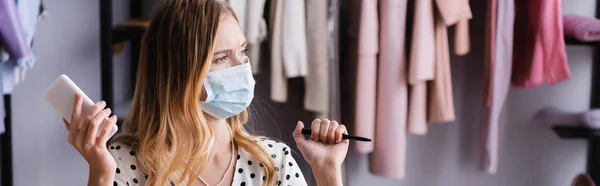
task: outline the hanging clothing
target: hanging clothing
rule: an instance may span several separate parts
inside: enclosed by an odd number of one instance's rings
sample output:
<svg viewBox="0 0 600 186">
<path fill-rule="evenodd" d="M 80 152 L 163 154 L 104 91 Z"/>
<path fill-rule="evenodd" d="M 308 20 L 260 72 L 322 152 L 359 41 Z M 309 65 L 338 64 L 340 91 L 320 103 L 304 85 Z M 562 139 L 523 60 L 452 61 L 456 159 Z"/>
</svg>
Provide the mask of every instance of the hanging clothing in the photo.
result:
<svg viewBox="0 0 600 186">
<path fill-rule="evenodd" d="M 498 1 L 496 2 L 491 2 L 493 7 L 489 7 L 496 16 L 492 16 L 493 21 L 488 25 L 489 33 L 492 37 L 486 37 L 486 53 L 488 49 L 490 55 L 486 55 L 486 69 L 489 79 L 485 82 L 487 93 L 485 96 L 488 100 L 484 101 L 483 117 L 482 121 L 481 162 L 482 168 L 487 172 L 493 174 L 497 172 L 498 167 L 500 140 L 498 140 L 505 122 L 502 116 L 505 110 L 505 103 L 509 92 L 512 67 L 513 45 L 513 37 L 515 18 L 515 1 Z"/>
<path fill-rule="evenodd" d="M 8 54 L 10 59 L 18 59 L 29 56 L 31 52 L 25 40 L 24 33 L 21 21 L 18 15 L 17 6 L 15 0 L 0 0 L 0 39 L 3 48 Z"/>
<path fill-rule="evenodd" d="M 468 26 L 469 19 L 472 19 L 472 14 L 468 0 L 436 0 L 437 7 L 442 18 L 444 23 L 448 26 L 456 24 L 455 31 L 455 40 L 454 44 L 455 54 L 459 55 L 463 55 L 467 54 L 470 50 L 469 25 Z"/>
<path fill-rule="evenodd" d="M 429 94 L 428 115 L 427 123 L 440 123 L 451 122 L 455 120 L 455 114 L 453 98 L 450 62 L 450 56 L 448 38 L 447 27 L 439 14 L 436 14 L 435 25 L 435 78 L 428 83 Z"/>
<path fill-rule="evenodd" d="M 455 34 L 455 54 L 463 55 L 469 52 L 468 20 L 472 18 L 472 15 L 468 0 L 436 0 L 437 10 L 435 14 L 435 78 L 429 84 L 428 88 L 429 92 L 428 117 L 427 121 L 430 123 L 440 123 L 451 122 L 455 120 L 455 114 L 452 87 L 450 61 L 450 57 L 447 27 L 452 25 L 457 24 Z M 467 28 L 463 28 L 466 24 Z"/>
<path fill-rule="evenodd" d="M 379 38 L 378 21 L 379 23 L 378 14 L 377 0 L 361 0 L 361 5 L 358 52 L 359 52 L 358 67 L 356 91 L 355 131 L 356 135 L 362 136 L 373 139 L 375 131 L 375 111 L 376 95 L 377 55 L 379 51 L 378 44 Z M 368 153 L 372 152 L 374 147 L 372 143 L 356 143 L 356 148 L 359 153 Z"/>
<path fill-rule="evenodd" d="M 271 1 L 270 8 L 270 17 L 269 24 L 270 28 L 270 32 L 271 68 L 271 99 L 275 102 L 283 103 L 287 101 L 287 79 L 284 73 L 283 62 L 282 39 L 282 29 L 283 1 L 275 0 L 277 1 Z"/>
<path fill-rule="evenodd" d="M 380 12 L 380 35 L 379 46 L 380 52 L 377 76 L 377 108 L 375 132 L 374 145 L 374 150 L 370 159 L 370 169 L 375 175 L 398 179 L 403 179 L 405 176 L 406 148 L 406 127 L 408 102 L 408 88 L 407 84 L 405 46 L 406 14 L 407 0 L 380 0 L 379 8 Z M 391 146 L 389 142 L 394 142 Z"/>
<path fill-rule="evenodd" d="M 330 98 L 329 100 L 330 104 L 329 105 L 330 119 L 340 121 L 342 120 L 341 115 L 341 96 L 340 89 L 339 58 L 339 20 L 338 16 L 339 12 L 339 0 L 329 0 L 328 10 L 327 27 L 327 39 L 328 49 L 329 77 L 330 89 L 329 94 Z"/>
<path fill-rule="evenodd" d="M 0 86 L 2 94 L 12 94 L 14 86 L 23 80 L 27 69 L 33 67 L 35 60 L 32 50 L 34 34 L 38 19 L 42 17 L 45 13 L 45 8 L 41 0 L 21 1 L 17 3 L 15 0 L 0 0 L 0 79 Z M 6 113 L 3 106 L 0 110 L 0 134 L 5 132 L 4 120 Z M 4 106 L 4 97 L 0 95 L 0 104 Z"/>
<path fill-rule="evenodd" d="M 286 1 L 283 4 L 282 38 L 285 38 L 285 42 L 282 42 L 283 61 L 285 73 L 288 78 L 303 77 L 307 76 L 307 47 L 306 28 L 305 5 L 305 1 L 301 0 Z"/>
<path fill-rule="evenodd" d="M 266 22 L 263 17 L 265 5 L 266 0 L 254 0 L 246 2 L 245 20 L 246 24 L 245 31 L 246 38 L 250 49 L 248 55 L 251 64 L 252 70 L 254 74 L 258 73 L 261 69 L 260 67 L 261 57 L 260 59 L 261 43 L 265 40 L 267 33 Z"/>
<path fill-rule="evenodd" d="M 417 0 L 415 1 L 412 43 L 411 44 L 408 78 L 410 86 L 408 122 L 408 131 L 413 134 L 422 135 L 426 134 L 427 130 L 427 81 L 433 80 L 435 69 L 435 55 L 435 40 L 433 6 L 433 0 Z"/>
<path fill-rule="evenodd" d="M 485 43 L 484 60 L 484 87 L 483 98 L 484 96 L 483 107 L 482 126 L 480 130 L 481 139 L 480 144 L 480 154 L 479 152 L 481 168 L 485 171 L 489 170 L 490 165 L 496 164 L 496 160 L 492 160 L 491 154 L 496 153 L 496 143 L 489 143 L 490 139 L 498 139 L 494 136 L 490 137 L 490 135 L 495 135 L 498 133 L 494 131 L 488 127 L 491 102 L 492 87 L 491 83 L 492 83 L 493 68 L 494 62 L 496 30 L 496 22 L 497 0 L 487 0 L 487 6 L 485 38 L 484 45 Z"/>
<path fill-rule="evenodd" d="M 304 108 L 309 111 L 315 112 L 318 118 L 329 118 L 329 91 L 331 88 L 328 76 L 333 75 L 329 73 L 328 41 L 327 37 L 328 1 L 324 0 L 306 0 L 306 27 L 308 66 L 307 76 L 305 78 L 305 87 Z"/>
<path fill-rule="evenodd" d="M 455 54 L 461 56 L 465 55 L 470 52 L 470 47 L 469 20 L 467 19 L 463 19 L 456 24 L 455 29 L 455 37 L 454 44 Z"/>
<path fill-rule="evenodd" d="M 37 23 L 46 13 L 45 6 L 41 0 L 31 0 L 27 1 L 20 1 L 16 4 L 18 16 L 22 31 L 25 44 L 29 51 L 29 55 L 16 59 L 9 59 L 9 54 L 5 52 L 0 53 L 0 58 L 4 67 L 1 72 L 2 74 L 2 92 L 5 94 L 10 94 L 16 85 L 23 81 L 28 70 L 34 67 L 36 59 L 32 51 L 35 32 Z"/>
<path fill-rule="evenodd" d="M 247 0 L 226 0 L 234 11 L 236 15 L 242 31 L 245 31 L 246 29 L 246 16 L 247 4 Z"/>
<path fill-rule="evenodd" d="M 517 7 L 516 20 L 514 32 L 519 34 L 514 34 L 514 53 L 513 60 L 512 85 L 518 87 L 532 87 L 540 85 L 544 83 L 551 85 L 567 79 L 571 76 L 567 61 L 566 50 L 563 31 L 562 19 L 561 0 L 549 0 L 545 1 L 537 0 L 532 1 L 518 2 Z"/>
</svg>

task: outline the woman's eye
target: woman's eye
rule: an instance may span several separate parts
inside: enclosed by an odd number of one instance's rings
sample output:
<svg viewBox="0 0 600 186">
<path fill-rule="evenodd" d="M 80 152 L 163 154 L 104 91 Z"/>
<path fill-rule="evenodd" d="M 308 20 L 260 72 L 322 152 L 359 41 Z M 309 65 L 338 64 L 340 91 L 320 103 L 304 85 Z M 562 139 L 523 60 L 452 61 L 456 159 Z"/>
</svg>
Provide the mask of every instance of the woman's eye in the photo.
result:
<svg viewBox="0 0 600 186">
<path fill-rule="evenodd" d="M 245 50 L 244 48 L 241 52 L 240 51 L 241 55 L 246 55 L 249 50 L 247 47 Z"/>
<path fill-rule="evenodd" d="M 221 63 L 225 62 L 228 58 L 228 56 L 222 56 L 224 57 L 217 58 L 215 61 L 215 63 Z"/>
</svg>

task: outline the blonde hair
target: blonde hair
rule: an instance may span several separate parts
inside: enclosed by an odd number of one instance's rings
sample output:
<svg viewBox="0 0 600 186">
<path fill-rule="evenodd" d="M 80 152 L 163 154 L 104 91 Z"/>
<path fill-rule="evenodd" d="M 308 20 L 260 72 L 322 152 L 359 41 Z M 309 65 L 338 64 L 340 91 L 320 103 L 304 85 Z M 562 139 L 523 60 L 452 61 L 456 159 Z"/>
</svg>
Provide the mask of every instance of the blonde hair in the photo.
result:
<svg viewBox="0 0 600 186">
<path fill-rule="evenodd" d="M 137 153 L 138 161 L 144 173 L 148 175 L 147 185 L 152 186 L 164 185 L 170 180 L 178 184 L 192 183 L 204 169 L 210 153 L 213 134 L 199 105 L 199 101 L 206 96 L 203 87 L 203 81 L 210 67 L 215 37 L 219 23 L 224 16 L 232 16 L 237 20 L 235 13 L 229 5 L 221 0 L 164 0 L 156 9 L 149 28 L 143 37 L 135 90 L 132 103 L 121 130 L 122 134 L 113 140 L 130 145 Z M 275 185 L 275 165 L 266 150 L 254 140 L 259 137 L 250 135 L 242 126 L 248 121 L 248 112 L 245 110 L 241 113 L 226 120 L 232 129 L 234 143 L 248 152 L 264 166 L 266 179 L 263 185 Z"/>
</svg>

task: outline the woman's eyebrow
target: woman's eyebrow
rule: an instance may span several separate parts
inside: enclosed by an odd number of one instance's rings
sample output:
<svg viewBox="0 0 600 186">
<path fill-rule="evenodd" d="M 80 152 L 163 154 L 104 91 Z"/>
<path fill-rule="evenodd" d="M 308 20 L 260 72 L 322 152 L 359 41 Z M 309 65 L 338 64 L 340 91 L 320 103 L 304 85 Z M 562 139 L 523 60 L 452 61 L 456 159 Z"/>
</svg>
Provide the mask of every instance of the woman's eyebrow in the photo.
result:
<svg viewBox="0 0 600 186">
<path fill-rule="evenodd" d="M 215 55 L 223 53 L 228 53 L 232 51 L 232 49 L 223 49 L 225 50 L 221 50 L 213 53 L 213 55 Z"/>
</svg>

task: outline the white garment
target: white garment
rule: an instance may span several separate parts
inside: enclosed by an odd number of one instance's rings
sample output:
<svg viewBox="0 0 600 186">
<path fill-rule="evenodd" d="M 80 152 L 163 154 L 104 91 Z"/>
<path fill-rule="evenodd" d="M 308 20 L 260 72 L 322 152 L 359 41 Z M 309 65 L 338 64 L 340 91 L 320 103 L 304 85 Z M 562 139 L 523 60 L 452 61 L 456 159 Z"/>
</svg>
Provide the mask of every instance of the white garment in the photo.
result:
<svg viewBox="0 0 600 186">
<path fill-rule="evenodd" d="M 283 3 L 283 10 L 282 37 L 286 41 L 282 41 L 283 61 L 285 73 L 288 78 L 303 77 L 307 75 L 307 48 L 305 8 L 305 0 L 285 0 Z"/>
<path fill-rule="evenodd" d="M 246 8 L 247 0 L 227 0 L 227 1 L 230 5 L 234 11 L 238 19 L 239 24 L 243 31 L 246 30 Z"/>
<path fill-rule="evenodd" d="M 245 33 L 248 44 L 250 48 L 248 55 L 254 74 L 260 72 L 260 46 L 261 42 L 265 40 L 267 33 L 267 28 L 266 22 L 263 17 L 265 2 L 265 0 L 252 0 L 246 2 L 246 14 L 245 21 L 246 25 L 245 29 Z"/>
<path fill-rule="evenodd" d="M 291 154 L 291 149 L 286 144 L 269 140 L 260 140 L 256 142 L 261 145 L 273 157 L 276 167 L 276 185 L 306 186 L 307 184 L 302 172 Z M 113 144 L 109 147 L 109 151 L 112 155 L 117 163 L 117 168 L 113 185 L 117 186 L 136 185 L 145 185 L 147 180 L 147 175 L 138 167 L 139 163 L 136 157 L 137 153 L 124 144 L 118 142 Z M 238 148 L 238 153 L 234 171 L 232 186 L 237 186 L 241 185 L 250 186 L 262 186 L 264 173 L 263 168 L 251 155 L 242 148 Z M 166 185 L 174 185 L 172 182 Z"/>
</svg>

